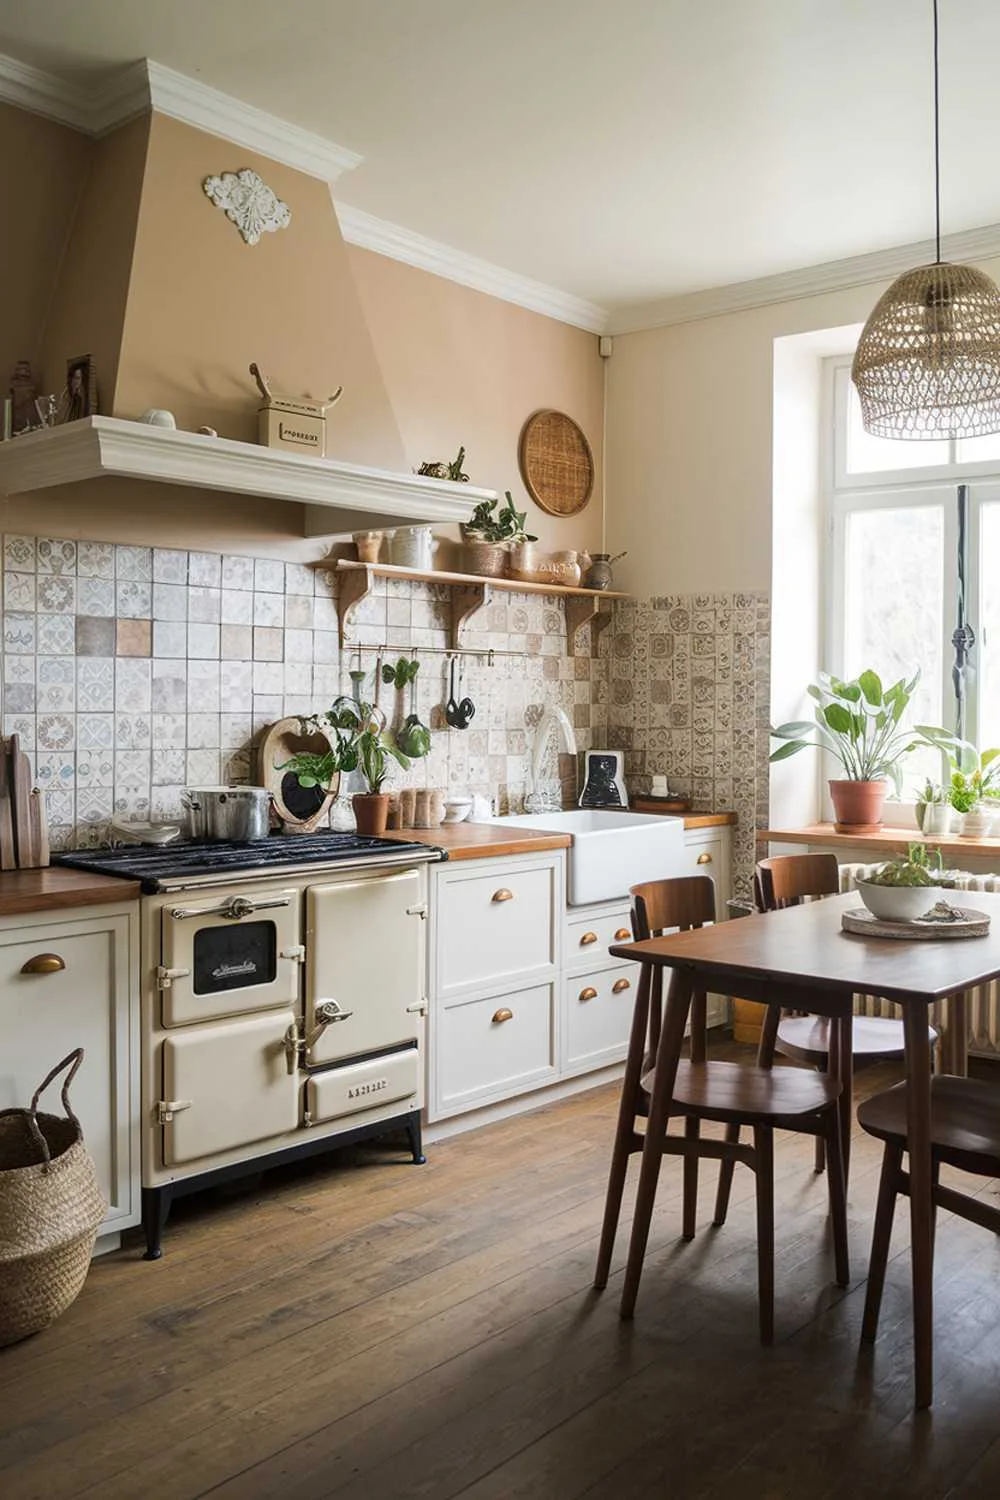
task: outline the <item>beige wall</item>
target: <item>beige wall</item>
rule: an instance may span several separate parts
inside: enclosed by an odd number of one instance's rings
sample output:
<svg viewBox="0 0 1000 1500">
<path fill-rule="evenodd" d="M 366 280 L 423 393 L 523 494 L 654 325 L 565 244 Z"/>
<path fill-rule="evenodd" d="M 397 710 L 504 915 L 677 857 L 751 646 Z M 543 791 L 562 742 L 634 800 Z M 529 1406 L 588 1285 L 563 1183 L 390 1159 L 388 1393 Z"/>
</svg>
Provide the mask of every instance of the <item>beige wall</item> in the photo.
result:
<svg viewBox="0 0 1000 1500">
<path fill-rule="evenodd" d="M 407 467 L 417 467 L 424 460 L 450 460 L 464 444 L 470 481 L 502 493 L 510 488 L 520 508 L 529 511 L 528 530 L 537 534 L 548 548 L 599 547 L 601 536 L 600 478 L 603 374 L 596 336 L 365 250 L 348 247 L 350 263 L 402 437 Z M 592 501 L 574 518 L 554 518 L 533 503 L 520 481 L 517 458 L 519 432 L 526 418 L 539 407 L 552 407 L 569 413 L 583 429 L 593 449 L 597 474 Z"/>
<path fill-rule="evenodd" d="M 42 334 L 77 201 L 86 178 L 92 144 L 78 132 L 0 103 L 0 203 L 3 209 L 4 232 L 0 238 L 0 386 L 4 391 L 15 361 L 30 359 L 37 377 L 41 377 Z M 64 374 L 62 366 L 38 381 L 40 387 L 51 389 Z"/>
</svg>

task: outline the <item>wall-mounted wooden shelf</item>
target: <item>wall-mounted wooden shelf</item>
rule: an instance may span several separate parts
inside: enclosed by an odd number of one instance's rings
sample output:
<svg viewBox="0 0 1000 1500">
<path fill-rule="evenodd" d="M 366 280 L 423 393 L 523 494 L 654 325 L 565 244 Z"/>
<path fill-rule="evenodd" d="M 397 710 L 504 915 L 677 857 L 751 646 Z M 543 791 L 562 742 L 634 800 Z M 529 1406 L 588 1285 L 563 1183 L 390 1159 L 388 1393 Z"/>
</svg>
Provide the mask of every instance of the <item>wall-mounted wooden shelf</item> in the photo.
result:
<svg viewBox="0 0 1000 1500">
<path fill-rule="evenodd" d="M 338 612 L 341 646 L 349 645 L 348 630 L 355 608 L 372 593 L 375 578 L 394 578 L 449 586 L 451 597 L 449 644 L 452 649 L 460 647 L 462 628 L 489 603 L 493 593 L 509 592 L 535 594 L 566 599 L 567 649 L 570 655 L 577 654 L 579 630 L 591 623 L 591 654 L 597 655 L 599 635 L 611 620 L 612 601 L 630 597 L 623 593 L 527 582 L 442 571 L 422 570 L 390 565 L 338 560 L 336 569 L 339 579 Z"/>
</svg>

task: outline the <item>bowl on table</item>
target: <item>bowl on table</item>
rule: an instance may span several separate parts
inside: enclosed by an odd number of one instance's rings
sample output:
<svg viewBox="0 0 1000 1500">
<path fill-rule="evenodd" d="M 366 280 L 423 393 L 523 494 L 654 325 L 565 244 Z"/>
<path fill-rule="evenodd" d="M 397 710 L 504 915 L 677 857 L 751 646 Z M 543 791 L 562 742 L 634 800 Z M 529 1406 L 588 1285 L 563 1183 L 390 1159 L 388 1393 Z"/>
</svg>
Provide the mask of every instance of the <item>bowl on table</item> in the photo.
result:
<svg viewBox="0 0 1000 1500">
<path fill-rule="evenodd" d="M 892 886 L 859 879 L 856 883 L 858 892 L 867 909 L 878 919 L 897 922 L 912 922 L 924 916 L 945 894 L 945 888 L 939 885 L 925 886 Z"/>
</svg>

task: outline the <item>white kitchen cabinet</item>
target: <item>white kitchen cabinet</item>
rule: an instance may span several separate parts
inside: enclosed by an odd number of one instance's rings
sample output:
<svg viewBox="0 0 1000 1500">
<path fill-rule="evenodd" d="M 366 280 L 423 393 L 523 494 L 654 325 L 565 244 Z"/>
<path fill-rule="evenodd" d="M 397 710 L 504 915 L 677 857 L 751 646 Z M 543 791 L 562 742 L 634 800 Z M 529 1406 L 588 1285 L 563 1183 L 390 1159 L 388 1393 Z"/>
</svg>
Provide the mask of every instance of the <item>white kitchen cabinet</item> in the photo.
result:
<svg viewBox="0 0 1000 1500">
<path fill-rule="evenodd" d="M 639 973 L 639 965 L 619 963 L 612 967 L 586 974 L 566 976 L 563 987 L 564 1019 L 563 1035 L 564 1039 L 563 1072 L 570 1075 L 621 1062 L 626 1054 Z"/>
<path fill-rule="evenodd" d="M 99 1234 L 113 1233 L 139 1222 L 139 1180 L 138 977 L 137 904 L 127 903 L 0 918 L 0 1108 L 29 1105 L 33 1092 L 50 1068 L 76 1047 L 84 1048 L 85 1058 L 71 1089 L 71 1103 L 81 1122 L 86 1145 L 93 1158 L 108 1211 Z M 40 1103 L 47 1112 L 61 1112 L 58 1085 L 52 1085 Z M 63 967 L 53 968 L 54 957 Z"/>
<path fill-rule="evenodd" d="M 708 875 L 715 885 L 716 920 L 725 920 L 728 916 L 727 903 L 731 895 L 730 831 L 728 826 L 686 829 L 684 840 L 684 855 L 688 874 Z M 729 998 L 710 993 L 707 998 L 707 1019 L 709 1027 L 727 1024 L 729 1016 Z"/>
<path fill-rule="evenodd" d="M 436 1016 L 438 1073 L 437 1082 L 438 1115 L 443 1116 L 476 1106 L 504 1099 L 554 1080 L 557 1075 L 556 1035 L 557 1031 L 556 985 L 553 980 L 487 996 L 466 996 L 443 1005 Z"/>
<path fill-rule="evenodd" d="M 518 981 L 525 976 L 556 964 L 563 877 L 561 863 L 535 856 L 512 858 L 449 868 L 439 873 L 436 883 L 438 930 L 442 934 L 437 977 L 437 992 L 442 995 L 458 993 L 470 987 Z"/>
</svg>

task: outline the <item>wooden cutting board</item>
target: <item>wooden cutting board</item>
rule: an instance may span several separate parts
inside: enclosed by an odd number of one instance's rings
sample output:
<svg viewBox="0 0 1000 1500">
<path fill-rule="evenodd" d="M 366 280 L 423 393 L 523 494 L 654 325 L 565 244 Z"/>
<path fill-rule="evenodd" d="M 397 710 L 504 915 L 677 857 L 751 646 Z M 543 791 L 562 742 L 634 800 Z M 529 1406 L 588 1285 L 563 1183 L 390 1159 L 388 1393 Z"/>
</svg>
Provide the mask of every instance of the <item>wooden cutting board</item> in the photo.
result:
<svg viewBox="0 0 1000 1500">
<path fill-rule="evenodd" d="M 38 803 L 40 798 L 32 793 L 32 769 L 28 759 L 21 749 L 19 736 L 13 734 L 10 738 L 10 783 L 12 791 L 14 834 L 18 868 L 38 868 L 42 863 L 42 857 Z"/>
<path fill-rule="evenodd" d="M 14 835 L 9 741 L 5 738 L 0 743 L 0 870 L 10 870 L 16 868 L 16 853 Z"/>
</svg>

